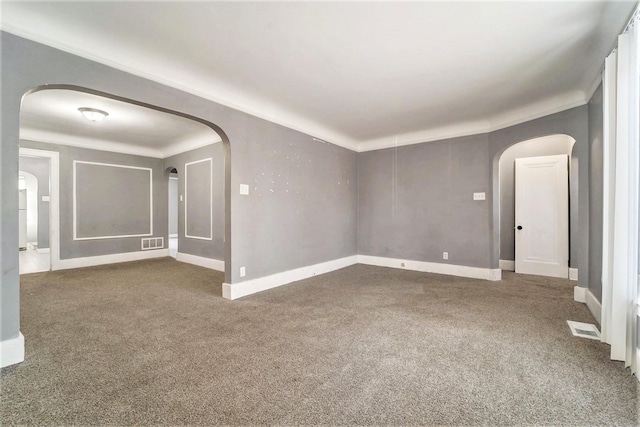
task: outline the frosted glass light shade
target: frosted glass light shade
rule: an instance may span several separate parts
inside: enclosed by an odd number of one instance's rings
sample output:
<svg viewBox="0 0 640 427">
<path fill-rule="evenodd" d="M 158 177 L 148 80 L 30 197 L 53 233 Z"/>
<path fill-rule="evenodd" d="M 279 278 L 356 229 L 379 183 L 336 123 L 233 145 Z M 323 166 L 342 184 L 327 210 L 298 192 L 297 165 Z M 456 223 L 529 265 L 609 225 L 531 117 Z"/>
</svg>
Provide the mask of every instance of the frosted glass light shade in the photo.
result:
<svg viewBox="0 0 640 427">
<path fill-rule="evenodd" d="M 102 120 L 109 115 L 108 113 L 102 110 L 92 108 L 82 107 L 83 108 L 78 108 L 78 109 L 84 117 L 88 120 L 92 121 L 97 122 Z"/>
</svg>

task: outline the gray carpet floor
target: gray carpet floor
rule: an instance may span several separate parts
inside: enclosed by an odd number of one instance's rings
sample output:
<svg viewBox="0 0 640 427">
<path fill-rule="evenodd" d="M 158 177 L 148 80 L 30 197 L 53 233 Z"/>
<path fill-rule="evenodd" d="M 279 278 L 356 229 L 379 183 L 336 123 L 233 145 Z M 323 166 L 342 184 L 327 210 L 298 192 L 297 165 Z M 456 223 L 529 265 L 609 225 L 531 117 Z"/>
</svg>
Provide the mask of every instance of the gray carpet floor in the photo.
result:
<svg viewBox="0 0 640 427">
<path fill-rule="evenodd" d="M 609 347 L 597 341 L 572 337 L 565 320 L 594 322 L 585 306 L 572 300 L 574 282 L 506 273 L 500 283 L 358 265 L 234 301 L 220 298 L 221 273 L 165 259 L 22 276 L 21 295 L 22 331 L 26 339 L 26 361 L 1 371 L 2 394 L 0 412 L 2 425 L 247 425 L 264 424 L 293 425 L 638 425 L 638 382 L 621 363 L 608 360 Z"/>
</svg>

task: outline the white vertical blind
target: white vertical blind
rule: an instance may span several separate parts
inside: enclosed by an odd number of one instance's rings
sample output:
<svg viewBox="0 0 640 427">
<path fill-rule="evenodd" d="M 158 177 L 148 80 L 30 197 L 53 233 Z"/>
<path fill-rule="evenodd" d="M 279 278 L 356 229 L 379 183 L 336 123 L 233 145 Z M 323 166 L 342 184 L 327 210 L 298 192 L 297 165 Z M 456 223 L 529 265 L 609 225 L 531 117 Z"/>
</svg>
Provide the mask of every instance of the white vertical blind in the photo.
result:
<svg viewBox="0 0 640 427">
<path fill-rule="evenodd" d="M 610 55 L 605 64 L 604 95 L 604 179 L 603 242 L 603 297 L 602 320 L 603 340 L 611 344 L 611 359 L 624 361 L 635 372 L 637 368 L 635 359 L 636 347 L 638 280 L 638 210 L 640 123 L 640 71 L 638 17 L 636 13 L 625 33 L 618 37 L 617 52 Z"/>
<path fill-rule="evenodd" d="M 613 224 L 615 184 L 615 177 L 613 173 L 615 169 L 616 113 L 616 100 L 617 54 L 614 50 L 606 59 L 603 80 L 603 105 L 604 111 L 603 134 L 603 243 L 602 290 L 601 337 L 602 341 L 611 344 L 611 318 L 612 312 L 611 308 L 613 273 Z"/>
</svg>

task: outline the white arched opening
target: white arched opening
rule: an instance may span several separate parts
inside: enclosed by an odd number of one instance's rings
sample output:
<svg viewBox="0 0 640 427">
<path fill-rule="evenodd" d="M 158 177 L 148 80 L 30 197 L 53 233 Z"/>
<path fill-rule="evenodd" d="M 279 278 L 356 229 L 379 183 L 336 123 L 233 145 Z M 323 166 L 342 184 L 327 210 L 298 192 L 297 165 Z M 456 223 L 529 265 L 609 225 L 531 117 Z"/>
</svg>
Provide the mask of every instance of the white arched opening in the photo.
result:
<svg viewBox="0 0 640 427">
<path fill-rule="evenodd" d="M 536 157 L 563 154 L 568 155 L 570 160 L 569 183 L 570 205 L 572 200 L 577 204 L 577 170 L 573 170 L 576 165 L 572 156 L 572 152 L 575 141 L 573 137 L 563 134 L 555 134 L 522 141 L 512 145 L 503 152 L 499 159 L 499 249 L 500 269 L 514 271 L 515 267 L 515 235 L 514 231 L 515 223 L 515 160 L 519 158 Z M 570 235 L 570 246 L 574 243 L 571 237 L 577 230 L 577 216 L 575 207 L 570 207 L 569 213 Z M 576 269 L 569 269 L 571 274 Z"/>
</svg>

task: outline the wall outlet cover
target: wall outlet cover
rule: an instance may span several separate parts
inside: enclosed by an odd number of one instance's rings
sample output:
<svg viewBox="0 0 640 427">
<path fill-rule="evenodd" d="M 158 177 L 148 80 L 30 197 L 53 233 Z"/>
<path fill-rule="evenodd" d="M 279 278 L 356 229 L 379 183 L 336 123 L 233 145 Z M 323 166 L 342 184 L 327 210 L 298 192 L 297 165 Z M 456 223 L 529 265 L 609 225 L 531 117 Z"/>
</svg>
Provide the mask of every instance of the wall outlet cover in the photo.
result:
<svg viewBox="0 0 640 427">
<path fill-rule="evenodd" d="M 477 193 L 473 193 L 473 200 L 486 200 L 486 196 L 485 192 L 475 192 Z"/>
<path fill-rule="evenodd" d="M 240 194 L 243 195 L 248 195 L 249 193 L 249 185 L 245 184 L 240 184 Z"/>
<path fill-rule="evenodd" d="M 447 260 L 448 258 L 448 252 L 443 252 L 443 259 Z"/>
<path fill-rule="evenodd" d="M 246 269 L 243 265 L 243 267 L 240 267 L 240 277 L 244 277 L 246 274 Z"/>
</svg>

